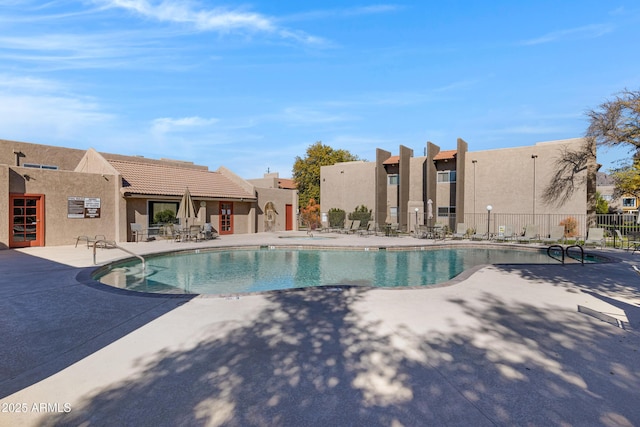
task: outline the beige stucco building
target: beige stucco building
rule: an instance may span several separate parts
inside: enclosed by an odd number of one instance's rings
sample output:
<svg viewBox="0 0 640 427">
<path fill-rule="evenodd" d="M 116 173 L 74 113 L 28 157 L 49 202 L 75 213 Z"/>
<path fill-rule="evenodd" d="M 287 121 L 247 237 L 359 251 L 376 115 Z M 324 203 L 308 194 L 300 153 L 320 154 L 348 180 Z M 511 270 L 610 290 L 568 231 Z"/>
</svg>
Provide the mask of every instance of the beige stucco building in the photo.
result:
<svg viewBox="0 0 640 427">
<path fill-rule="evenodd" d="M 209 172 L 208 167 L 187 162 L 164 159 L 157 160 L 134 156 L 100 153 L 92 149 L 82 150 L 13 141 L 0 140 L 0 248 L 73 244 L 80 235 L 93 237 L 97 235 L 119 242 L 132 240 L 131 223 L 140 224 L 145 228 L 153 228 L 155 215 L 164 209 L 176 212 L 181 198 L 187 187 L 192 195 L 200 224 L 210 223 L 220 234 L 240 234 L 264 231 L 292 230 L 296 228 L 295 209 L 298 204 L 297 191 L 277 188 L 261 188 L 243 179 L 224 167 Z"/>
<path fill-rule="evenodd" d="M 582 138 L 543 142 L 530 146 L 478 151 L 469 151 L 466 141 L 458 139 L 455 149 L 445 150 L 430 142 L 425 145 L 425 156 L 414 156 L 413 150 L 400 145 L 397 156 L 386 150 L 377 149 L 375 162 L 355 162 L 341 163 L 321 168 L 321 199 L 322 213 L 336 207 L 350 213 L 358 206 L 363 204 L 372 210 L 374 219 L 379 226 L 388 223 L 398 223 L 401 229 L 412 231 L 416 223 L 423 224 L 443 223 L 453 230 L 457 223 L 464 223 L 477 230 L 486 230 L 487 224 L 494 233 L 500 223 L 539 224 L 547 227 L 570 215 L 586 215 L 594 212 L 595 177 L 596 165 L 594 159 L 588 168 L 578 173 L 576 182 L 580 184 L 571 196 L 559 204 L 549 205 L 543 202 L 544 189 L 550 184 L 555 170 L 555 162 L 566 149 L 577 149 L 585 142 Z M 491 213 L 487 212 L 487 206 L 492 206 Z"/>
</svg>

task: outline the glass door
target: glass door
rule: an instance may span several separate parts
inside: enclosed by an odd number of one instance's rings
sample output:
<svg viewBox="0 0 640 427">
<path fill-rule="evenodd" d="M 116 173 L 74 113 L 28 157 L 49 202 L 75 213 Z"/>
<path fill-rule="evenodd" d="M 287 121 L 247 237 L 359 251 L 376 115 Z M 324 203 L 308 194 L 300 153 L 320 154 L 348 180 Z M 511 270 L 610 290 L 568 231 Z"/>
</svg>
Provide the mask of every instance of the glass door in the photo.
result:
<svg viewBox="0 0 640 427">
<path fill-rule="evenodd" d="M 10 222 L 11 226 L 10 239 L 10 247 L 44 246 L 44 217 L 43 213 L 44 195 L 10 194 Z"/>
<path fill-rule="evenodd" d="M 221 201 L 220 206 L 219 224 L 220 234 L 233 234 L 233 203 L 222 203 Z"/>
</svg>

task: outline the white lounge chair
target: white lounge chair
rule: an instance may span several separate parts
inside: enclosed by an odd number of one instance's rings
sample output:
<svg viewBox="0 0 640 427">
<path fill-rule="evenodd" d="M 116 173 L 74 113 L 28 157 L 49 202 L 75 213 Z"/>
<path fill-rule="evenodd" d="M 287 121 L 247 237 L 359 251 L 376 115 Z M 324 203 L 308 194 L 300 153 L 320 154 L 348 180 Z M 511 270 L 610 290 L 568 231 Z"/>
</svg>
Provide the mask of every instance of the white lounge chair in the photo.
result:
<svg viewBox="0 0 640 427">
<path fill-rule="evenodd" d="M 564 232 L 565 234 L 565 229 L 563 225 L 556 226 L 552 226 L 550 234 L 548 238 L 542 238 L 541 243 L 545 244 L 564 243 L 565 239 Z"/>
<path fill-rule="evenodd" d="M 524 235 L 517 237 L 517 243 L 530 243 L 534 241 L 539 239 L 539 229 L 537 225 L 533 224 L 528 224 L 530 225 L 526 225 Z"/>
<path fill-rule="evenodd" d="M 598 244 L 603 249 L 605 245 L 604 229 L 600 228 L 589 228 L 588 231 L 587 238 L 584 242 L 583 246 L 594 245 L 595 248 Z"/>
</svg>

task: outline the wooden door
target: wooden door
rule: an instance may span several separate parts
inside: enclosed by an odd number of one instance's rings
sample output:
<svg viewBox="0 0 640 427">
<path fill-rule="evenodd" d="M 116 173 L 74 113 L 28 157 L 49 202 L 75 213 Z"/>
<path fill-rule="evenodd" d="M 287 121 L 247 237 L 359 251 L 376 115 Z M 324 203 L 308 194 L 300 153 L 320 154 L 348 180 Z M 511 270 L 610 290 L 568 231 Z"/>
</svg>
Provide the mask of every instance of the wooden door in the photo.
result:
<svg viewBox="0 0 640 427">
<path fill-rule="evenodd" d="M 288 231 L 293 230 L 293 206 L 290 204 L 286 204 L 285 215 L 285 230 Z"/>
<path fill-rule="evenodd" d="M 10 247 L 19 247 L 44 246 L 44 228 L 45 224 L 44 217 L 44 195 L 18 194 L 10 194 L 10 235 L 9 243 Z"/>
<path fill-rule="evenodd" d="M 220 202 L 219 227 L 219 232 L 222 236 L 222 234 L 233 234 L 233 204 L 229 202 Z"/>
</svg>

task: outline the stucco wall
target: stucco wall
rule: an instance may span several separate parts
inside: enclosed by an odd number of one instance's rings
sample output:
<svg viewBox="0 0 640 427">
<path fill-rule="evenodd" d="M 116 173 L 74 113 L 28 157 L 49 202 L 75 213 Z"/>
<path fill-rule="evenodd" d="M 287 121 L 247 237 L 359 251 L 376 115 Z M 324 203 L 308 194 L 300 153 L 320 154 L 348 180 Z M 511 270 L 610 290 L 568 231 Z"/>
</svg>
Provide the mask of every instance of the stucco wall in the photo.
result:
<svg viewBox="0 0 640 427">
<path fill-rule="evenodd" d="M 9 166 L 16 166 L 16 155 L 14 151 L 20 152 L 24 155 L 19 157 L 20 164 L 29 163 L 41 164 L 57 166 L 62 170 L 73 170 L 85 153 L 85 150 L 74 149 L 21 142 L 4 140 L 0 140 L 0 164 L 5 164 Z"/>
<path fill-rule="evenodd" d="M 340 163 L 330 166 L 321 166 L 321 212 L 326 213 L 332 208 L 343 209 L 347 214 L 354 211 L 357 206 L 364 205 L 374 213 L 375 201 L 375 189 L 376 175 L 375 177 L 376 166 L 374 162 L 366 162 L 359 161 L 355 162 L 350 162 Z"/>
<path fill-rule="evenodd" d="M 258 232 L 262 232 L 266 231 L 266 222 L 265 207 L 268 202 L 273 202 L 276 213 L 272 231 L 286 231 L 286 204 L 292 205 L 292 222 L 293 230 L 297 230 L 297 217 L 298 199 L 296 190 L 288 190 L 273 188 L 257 188 L 258 199 L 257 208 L 257 220 L 256 228 Z"/>
<path fill-rule="evenodd" d="M 9 237 L 9 177 L 9 170 L 8 166 L 0 164 L 0 249 L 4 249 L 8 247 Z"/>
<path fill-rule="evenodd" d="M 486 212 L 486 205 L 492 205 L 494 213 L 532 214 L 535 206 L 535 214 L 555 213 L 562 214 L 587 213 L 587 186 L 580 187 L 561 207 L 545 205 L 542 198 L 545 187 L 549 184 L 555 170 L 555 161 L 560 155 L 563 147 L 571 146 L 576 148 L 582 143 L 582 139 L 567 140 L 541 143 L 532 146 L 482 151 L 468 152 L 466 160 L 465 204 L 467 213 L 472 213 L 474 203 L 473 160 L 477 160 L 475 167 L 475 198 L 476 212 Z M 537 155 L 535 162 L 535 191 L 534 188 L 534 160 L 531 155 Z M 586 170 L 579 174 L 586 177 Z"/>
<path fill-rule="evenodd" d="M 44 212 L 45 226 L 44 245 L 65 245 L 75 243 L 75 237 L 81 235 L 93 236 L 98 235 L 103 235 L 108 239 L 115 239 L 116 233 L 116 217 L 115 212 L 117 204 L 114 188 L 116 184 L 116 176 L 80 173 L 59 170 L 55 171 L 18 167 L 10 167 L 8 179 L 9 185 L 9 193 L 28 194 L 44 194 Z M 100 218 L 84 218 L 80 219 L 68 218 L 68 197 L 83 197 L 100 198 L 101 206 L 101 213 Z M 9 219 L 8 202 L 0 214 L 3 220 Z M 5 227 L 2 243 L 8 246 L 8 227 Z M 7 182 L 1 176 L 2 182 Z"/>
</svg>

